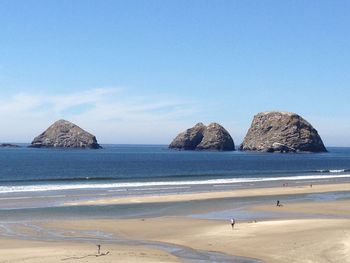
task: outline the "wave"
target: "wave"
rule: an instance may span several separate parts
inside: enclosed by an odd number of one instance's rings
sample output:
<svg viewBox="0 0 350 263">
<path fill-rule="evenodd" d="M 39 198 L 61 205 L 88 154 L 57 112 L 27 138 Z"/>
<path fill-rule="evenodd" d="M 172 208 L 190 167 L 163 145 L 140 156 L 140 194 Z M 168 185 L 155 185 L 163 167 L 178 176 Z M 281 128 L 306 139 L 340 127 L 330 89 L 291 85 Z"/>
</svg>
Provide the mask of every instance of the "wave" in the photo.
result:
<svg viewBox="0 0 350 263">
<path fill-rule="evenodd" d="M 130 176 L 119 176 L 83 176 L 71 177 L 49 178 L 37 178 L 15 179 L 8 180 L 6 179 L 0 179 L 0 184 L 4 183 L 7 184 L 17 184 L 22 182 L 27 184 L 32 183 L 37 183 L 66 182 L 70 182 L 103 181 L 127 181 L 131 179 Z M 268 175 L 275 175 L 277 176 L 283 174 L 283 175 L 296 174 L 302 175 L 319 173 L 324 174 L 342 173 L 346 173 L 350 172 L 350 169 L 321 169 L 317 170 L 302 170 L 294 171 L 296 170 L 288 171 L 259 171 L 259 175 L 252 171 L 245 174 L 246 178 L 262 178 Z M 221 173 L 198 173 L 172 174 L 168 175 L 156 176 L 166 181 L 174 181 L 175 177 L 181 180 L 180 178 L 191 178 L 195 177 L 206 178 L 214 178 L 223 177 L 227 178 L 239 175 L 234 173 L 228 172 L 223 172 Z M 133 180 L 141 179 L 146 179 L 145 175 L 137 175 L 132 177 Z"/>
<path fill-rule="evenodd" d="M 142 187 L 167 186 L 180 186 L 203 185 L 235 184 L 238 183 L 261 182 L 278 181 L 288 181 L 311 180 L 327 179 L 346 178 L 350 178 L 350 174 L 329 174 L 327 175 L 305 175 L 293 176 L 271 177 L 236 178 L 214 179 L 203 180 L 187 181 L 163 181 L 141 182 L 131 182 L 109 183 L 96 183 L 74 184 L 57 184 L 27 185 L 5 186 L 0 186 L 0 193 L 7 193 L 30 192 L 53 191 L 71 190 L 94 189 L 102 189 L 125 188 L 123 189 Z"/>
<path fill-rule="evenodd" d="M 114 180 L 117 178 L 113 177 L 91 177 L 85 176 L 87 177 L 77 177 L 51 178 L 46 178 L 48 179 L 43 178 L 33 179 L 29 179 L 1 180 L 0 182 L 3 183 L 16 183 L 27 182 L 25 183 L 32 182 L 61 182 L 68 181 L 66 182 L 79 181 L 105 181 Z"/>
<path fill-rule="evenodd" d="M 319 170 L 315 170 L 312 172 L 321 173 L 343 173 L 350 172 L 350 169 L 321 169 Z"/>
</svg>

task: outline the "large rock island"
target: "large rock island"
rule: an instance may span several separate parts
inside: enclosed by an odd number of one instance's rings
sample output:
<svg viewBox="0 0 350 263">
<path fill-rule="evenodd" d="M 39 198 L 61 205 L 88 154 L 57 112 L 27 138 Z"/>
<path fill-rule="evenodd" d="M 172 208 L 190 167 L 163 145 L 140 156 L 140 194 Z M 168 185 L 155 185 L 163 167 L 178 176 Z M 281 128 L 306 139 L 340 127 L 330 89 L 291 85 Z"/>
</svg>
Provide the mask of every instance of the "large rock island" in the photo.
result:
<svg viewBox="0 0 350 263">
<path fill-rule="evenodd" d="M 327 151 L 316 129 L 314 129 L 312 125 L 300 116 L 294 113 L 272 111 L 274 112 L 263 112 L 255 115 L 250 128 L 243 142 L 240 147 L 240 150 L 247 151 L 274 152 L 327 152 Z"/>
<path fill-rule="evenodd" d="M 29 147 L 34 147 L 39 148 L 44 147 L 53 148 L 51 147 L 64 148 L 84 148 L 97 149 L 102 148 L 97 142 L 96 137 L 84 130 L 78 126 L 68 121 L 64 120 L 58 120 L 53 124 L 45 131 L 34 139 Z"/>
<path fill-rule="evenodd" d="M 197 150 L 220 151 L 232 151 L 235 149 L 234 142 L 232 138 L 228 132 L 220 125 L 216 123 L 212 123 L 206 126 L 202 123 L 197 123 L 194 127 L 190 128 L 176 136 L 169 146 L 169 148 L 181 150 Z"/>
</svg>

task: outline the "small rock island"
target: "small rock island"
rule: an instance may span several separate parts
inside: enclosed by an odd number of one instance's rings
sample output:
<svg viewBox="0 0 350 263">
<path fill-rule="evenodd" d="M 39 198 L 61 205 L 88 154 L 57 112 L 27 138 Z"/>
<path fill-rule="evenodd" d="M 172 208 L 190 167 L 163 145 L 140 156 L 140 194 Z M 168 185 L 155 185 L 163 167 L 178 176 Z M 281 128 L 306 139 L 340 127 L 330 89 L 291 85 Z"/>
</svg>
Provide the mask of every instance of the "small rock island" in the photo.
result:
<svg viewBox="0 0 350 263">
<path fill-rule="evenodd" d="M 183 150 L 190 150 L 223 151 L 234 151 L 235 147 L 234 142 L 230 134 L 220 124 L 216 123 L 212 123 L 206 126 L 202 123 L 197 123 L 196 125 L 177 135 L 168 147 L 172 149 Z"/>
<path fill-rule="evenodd" d="M 244 140 L 240 147 L 240 150 L 245 151 L 274 152 L 327 152 L 327 151 L 316 129 L 314 129 L 312 125 L 300 116 L 294 113 L 274 111 L 270 112 L 264 112 L 260 113 L 255 116 Z"/>
<path fill-rule="evenodd" d="M 1 143 L 0 146 L 0 148 L 20 148 L 20 146 L 16 144 L 8 143 Z"/>
<path fill-rule="evenodd" d="M 29 147 L 39 148 L 43 147 L 50 148 L 74 148 L 93 149 L 97 149 L 102 148 L 97 142 L 96 137 L 84 130 L 78 126 L 68 121 L 64 120 L 59 120 L 54 123 L 45 131 L 38 136 L 34 138 L 34 139 Z"/>
</svg>

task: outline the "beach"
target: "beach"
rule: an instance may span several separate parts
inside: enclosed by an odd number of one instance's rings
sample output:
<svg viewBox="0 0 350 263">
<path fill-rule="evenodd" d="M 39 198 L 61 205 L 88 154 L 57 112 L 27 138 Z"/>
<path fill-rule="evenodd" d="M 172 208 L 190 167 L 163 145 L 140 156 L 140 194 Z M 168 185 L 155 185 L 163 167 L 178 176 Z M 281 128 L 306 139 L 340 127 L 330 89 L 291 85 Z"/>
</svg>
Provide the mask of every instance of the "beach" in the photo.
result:
<svg viewBox="0 0 350 263">
<path fill-rule="evenodd" d="M 138 203 L 171 202 L 182 202 L 196 200 L 218 199 L 223 198 L 268 196 L 289 195 L 316 193 L 350 191 L 350 183 L 343 183 L 341 184 L 321 184 L 310 186 L 309 184 L 305 184 L 296 186 L 270 187 L 260 188 L 236 189 L 233 191 L 223 191 L 192 193 L 187 194 L 167 195 L 140 196 L 109 198 L 110 199 L 99 198 L 95 200 L 76 202 L 67 202 L 66 205 L 102 205 L 119 204 Z"/>
<path fill-rule="evenodd" d="M 168 253 L 166 253 L 161 250 L 131 246 L 109 245 L 107 244 L 102 247 L 102 251 L 109 251 L 108 255 L 104 256 L 96 256 L 97 249 L 95 244 L 68 242 L 44 242 L 7 239 L 0 239 L 1 251 L 1 257 L 0 262 L 48 263 L 61 262 L 181 262 L 180 260 Z"/>
<path fill-rule="evenodd" d="M 1 262 L 75 262 L 252 262 L 350 262 L 350 235 L 349 198 L 343 194 L 349 192 L 350 184 L 319 184 L 298 186 L 240 189 L 230 191 L 159 196 L 139 196 L 132 198 L 96 199 L 82 203 L 66 203 L 65 206 L 72 209 L 87 204 L 90 210 L 100 206 L 148 205 L 148 209 L 159 209 L 159 202 L 178 210 L 172 215 L 157 216 L 134 216 L 122 218 L 103 218 L 103 215 L 98 215 L 94 218 L 56 219 L 3 223 L 0 231 L 1 239 L 0 244 Z M 185 209 L 188 202 L 199 202 L 206 208 L 197 210 L 194 206 L 192 210 Z M 232 204 L 231 216 L 237 220 L 233 230 L 230 224 L 230 217 L 226 217 L 225 210 L 231 209 L 228 204 Z M 106 255 L 96 258 L 97 244 L 102 244 L 102 252 L 110 252 Z M 314 199 L 297 199 L 306 194 L 311 194 Z M 280 198 L 282 206 L 276 207 L 276 198 Z M 244 198 L 253 198 L 243 203 Z"/>
</svg>

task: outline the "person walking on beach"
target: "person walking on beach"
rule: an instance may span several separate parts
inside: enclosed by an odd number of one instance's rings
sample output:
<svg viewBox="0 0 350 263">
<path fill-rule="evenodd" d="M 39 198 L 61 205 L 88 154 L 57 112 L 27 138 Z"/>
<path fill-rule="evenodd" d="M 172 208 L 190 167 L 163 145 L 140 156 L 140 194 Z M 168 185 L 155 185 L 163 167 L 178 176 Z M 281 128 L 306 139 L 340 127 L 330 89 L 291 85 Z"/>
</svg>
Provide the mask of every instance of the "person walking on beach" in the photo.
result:
<svg viewBox="0 0 350 263">
<path fill-rule="evenodd" d="M 277 207 L 281 206 L 280 201 L 278 199 L 277 202 L 276 206 L 279 206 Z"/>
<path fill-rule="evenodd" d="M 231 222 L 232 230 L 234 227 L 235 223 L 235 219 L 233 218 L 231 218 Z"/>
</svg>

